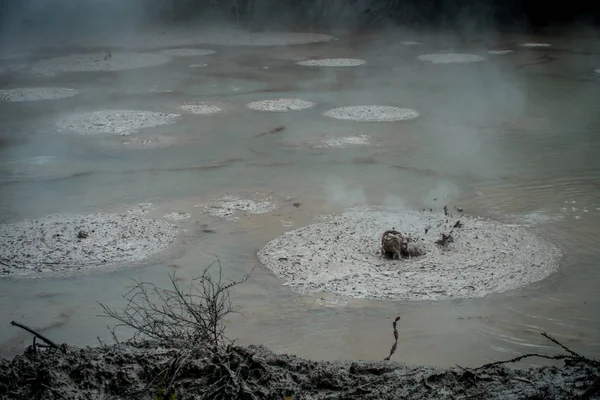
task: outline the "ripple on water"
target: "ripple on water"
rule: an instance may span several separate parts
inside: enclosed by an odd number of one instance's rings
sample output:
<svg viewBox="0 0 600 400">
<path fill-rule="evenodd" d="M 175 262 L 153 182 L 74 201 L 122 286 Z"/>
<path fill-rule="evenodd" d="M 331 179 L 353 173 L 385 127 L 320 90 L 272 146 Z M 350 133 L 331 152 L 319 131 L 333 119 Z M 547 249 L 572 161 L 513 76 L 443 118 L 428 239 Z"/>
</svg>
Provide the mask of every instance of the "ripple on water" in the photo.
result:
<svg viewBox="0 0 600 400">
<path fill-rule="evenodd" d="M 0 170 L 6 179 L 14 179 L 19 180 L 41 178 L 55 178 L 72 175 L 77 173 L 73 164 L 61 160 L 53 156 L 40 156 L 36 157 L 32 157 L 0 163 Z"/>
</svg>

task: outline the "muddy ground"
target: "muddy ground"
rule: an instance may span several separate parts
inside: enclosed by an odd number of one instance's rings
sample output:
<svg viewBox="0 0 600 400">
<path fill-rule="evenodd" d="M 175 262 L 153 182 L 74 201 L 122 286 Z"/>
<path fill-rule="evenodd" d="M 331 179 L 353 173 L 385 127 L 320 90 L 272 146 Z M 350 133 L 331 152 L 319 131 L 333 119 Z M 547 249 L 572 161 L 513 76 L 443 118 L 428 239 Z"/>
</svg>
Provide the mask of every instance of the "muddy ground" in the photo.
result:
<svg viewBox="0 0 600 400">
<path fill-rule="evenodd" d="M 600 362 L 568 355 L 559 365 L 522 369 L 510 368 L 506 365 L 492 365 L 478 369 L 441 369 L 423 366 L 411 366 L 392 361 L 368 362 L 318 362 L 301 359 L 294 356 L 276 354 L 261 346 L 235 347 L 217 350 L 201 347 L 192 353 L 188 348 L 163 347 L 155 342 L 82 348 L 63 346 L 59 349 L 34 350 L 32 346 L 12 360 L 0 359 L 0 399 L 46 399 L 178 399 L 459 399 L 589 399 L 600 398 Z M 172 383 L 172 392 L 167 389 L 174 371 L 178 371 Z"/>
</svg>

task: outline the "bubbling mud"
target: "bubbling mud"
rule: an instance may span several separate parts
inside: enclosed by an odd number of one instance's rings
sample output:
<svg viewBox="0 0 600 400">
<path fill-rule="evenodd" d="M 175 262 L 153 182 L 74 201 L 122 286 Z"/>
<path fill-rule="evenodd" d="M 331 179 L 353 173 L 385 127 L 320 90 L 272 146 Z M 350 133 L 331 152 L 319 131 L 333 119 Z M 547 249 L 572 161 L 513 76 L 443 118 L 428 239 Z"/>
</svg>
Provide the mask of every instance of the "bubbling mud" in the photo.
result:
<svg viewBox="0 0 600 400">
<path fill-rule="evenodd" d="M 434 300 L 483 297 L 489 294 L 509 291 L 543 279 L 557 270 L 561 252 L 558 247 L 536 236 L 525 228 L 472 217 L 460 216 L 460 225 L 452 230 L 453 241 L 439 242 L 453 228 L 455 221 L 442 213 L 375 207 L 360 207 L 350 209 L 339 215 L 323 218 L 321 222 L 286 233 L 270 242 L 258 252 L 258 260 L 294 290 L 303 294 L 329 292 L 343 297 L 404 300 Z M 391 229 L 396 229 L 413 238 L 423 252 L 422 256 L 390 261 L 380 255 L 381 235 Z"/>
</svg>

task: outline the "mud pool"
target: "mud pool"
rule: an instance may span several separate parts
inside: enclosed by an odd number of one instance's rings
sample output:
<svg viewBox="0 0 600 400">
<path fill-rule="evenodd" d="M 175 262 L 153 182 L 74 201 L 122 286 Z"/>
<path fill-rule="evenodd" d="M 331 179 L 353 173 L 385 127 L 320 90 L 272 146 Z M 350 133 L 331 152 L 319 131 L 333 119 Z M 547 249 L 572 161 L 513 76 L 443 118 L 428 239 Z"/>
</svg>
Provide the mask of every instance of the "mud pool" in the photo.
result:
<svg viewBox="0 0 600 400">
<path fill-rule="evenodd" d="M 440 365 L 473 365 L 547 347 L 539 333 L 545 331 L 588 356 L 600 356 L 600 301 L 598 297 L 600 218 L 600 96 L 600 45 L 588 38 L 518 37 L 503 40 L 454 43 L 415 33 L 404 42 L 372 35 L 331 38 L 311 35 L 312 42 L 284 46 L 286 36 L 237 42 L 227 35 L 205 40 L 175 33 L 128 41 L 64 43 L 58 47 L 17 49 L 22 56 L 0 60 L 0 90 L 42 87 L 75 89 L 78 96 L 22 102 L 0 101 L 0 218 L 3 223 L 42 218 L 51 214 L 134 213 L 175 223 L 181 232 L 176 245 L 135 266 L 58 278 L 0 280 L 0 354 L 5 357 L 21 352 L 31 336 L 7 325 L 12 319 L 36 328 L 56 341 L 84 345 L 110 340 L 97 301 L 118 307 L 121 295 L 134 278 L 167 285 L 167 273 L 175 272 L 186 283 L 219 255 L 226 277 L 239 278 L 257 264 L 256 251 L 283 233 L 315 222 L 322 215 L 365 204 L 438 209 L 446 203 L 462 207 L 466 213 L 524 226 L 560 247 L 564 254 L 557 274 L 517 290 L 476 299 L 410 302 L 347 299 L 323 293 L 299 295 L 263 267 L 255 267 L 251 280 L 232 293 L 232 300 L 242 314 L 229 321 L 229 333 L 243 344 L 264 344 L 274 351 L 317 359 L 382 359 L 389 350 L 392 318 L 401 315 L 397 359 L 412 363 Z M 55 123 L 66 116 L 107 110 L 130 110 L 179 115 L 172 123 L 140 129 L 130 135 L 60 133 Z M 418 118 L 393 122 L 356 121 L 323 116 L 330 109 L 378 104 L 418 111 Z M 285 98 L 314 102 L 314 107 L 269 113 L 247 108 L 248 103 Z M 78 57 L 87 52 L 109 66 L 107 70 L 85 71 L 60 64 Z M 360 59 L 366 64 L 342 68 L 304 67 L 297 62 L 320 59 Z M 418 56 L 429 54 L 473 54 L 479 62 L 422 62 Z M 209 104 L 227 112 L 188 112 L 181 106 Z M 130 70 L 128 61 L 138 53 L 147 54 Z M 103 58 L 109 48 L 120 67 Z M 369 138 L 356 146 L 347 138 Z M 552 46 L 526 46 L 522 43 L 548 43 Z M 227 209 L 218 209 L 222 199 L 230 203 Z M 215 50 L 205 55 L 192 49 Z"/>
</svg>

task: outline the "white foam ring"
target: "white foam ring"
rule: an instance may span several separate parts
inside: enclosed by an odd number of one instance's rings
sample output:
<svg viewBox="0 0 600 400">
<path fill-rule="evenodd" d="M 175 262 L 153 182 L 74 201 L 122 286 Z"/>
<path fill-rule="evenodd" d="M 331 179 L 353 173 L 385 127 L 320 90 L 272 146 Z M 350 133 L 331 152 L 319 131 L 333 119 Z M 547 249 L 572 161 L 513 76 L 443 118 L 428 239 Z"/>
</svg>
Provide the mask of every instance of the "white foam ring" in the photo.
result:
<svg viewBox="0 0 600 400">
<path fill-rule="evenodd" d="M 306 66 L 335 67 L 347 67 L 364 65 L 366 62 L 365 60 L 348 58 L 335 58 L 333 59 L 320 59 L 308 60 L 297 62 L 297 64 L 302 66 Z"/>
<path fill-rule="evenodd" d="M 443 247 L 435 243 L 450 227 L 443 212 L 434 213 L 385 208 L 361 207 L 349 210 L 341 215 L 324 218 L 322 222 L 288 232 L 271 241 L 257 253 L 259 261 L 294 290 L 304 294 L 327 292 L 346 297 L 418 300 L 433 300 L 482 297 L 488 294 L 506 292 L 545 278 L 557 270 L 561 253 L 558 247 L 536 236 L 523 227 L 506 225 L 487 220 L 461 216 L 462 227 L 453 230 L 454 241 Z M 426 254 L 408 259 L 390 260 L 381 256 L 380 251 L 382 233 L 390 229 L 396 229 L 414 238 Z"/>
<path fill-rule="evenodd" d="M 31 101 L 54 100 L 76 96 L 79 92 L 76 89 L 48 87 L 42 87 L 38 88 L 20 88 L 0 90 L 0 100 L 10 102 L 27 102 Z"/>
<path fill-rule="evenodd" d="M 176 118 L 181 114 L 172 114 L 135 110 L 102 110 L 97 111 L 72 114 L 58 119 L 55 124 L 59 129 L 63 130 L 76 132 L 83 135 L 102 134 L 128 135 L 142 129 L 149 128 L 174 123 Z"/>
<path fill-rule="evenodd" d="M 35 276 L 48 273 L 63 273 L 122 264 L 127 262 L 140 261 L 169 247 L 175 240 L 177 233 L 176 227 L 165 221 L 148 219 L 137 215 L 95 214 L 86 215 L 52 215 L 39 220 L 29 220 L 11 224 L 0 224 L 0 257 L 3 261 L 0 271 L 5 275 L 14 276 Z"/>
<path fill-rule="evenodd" d="M 378 105 L 362 105 L 360 106 L 353 106 L 337 108 L 324 112 L 323 115 L 329 117 L 338 119 L 371 122 L 389 122 L 415 119 L 420 115 L 415 109 Z"/>
<path fill-rule="evenodd" d="M 480 62 L 485 60 L 485 57 L 480 56 L 472 54 L 452 53 L 439 53 L 435 54 L 431 54 L 419 55 L 418 58 L 419 60 L 436 64 L 461 63 L 467 63 Z"/>
<path fill-rule="evenodd" d="M 247 107 L 253 110 L 261 111 L 282 112 L 294 111 L 299 110 L 311 108 L 316 106 L 315 102 L 300 99 L 292 98 L 279 98 L 281 99 L 267 100 L 258 101 L 252 102 L 247 104 Z"/>
</svg>

